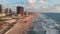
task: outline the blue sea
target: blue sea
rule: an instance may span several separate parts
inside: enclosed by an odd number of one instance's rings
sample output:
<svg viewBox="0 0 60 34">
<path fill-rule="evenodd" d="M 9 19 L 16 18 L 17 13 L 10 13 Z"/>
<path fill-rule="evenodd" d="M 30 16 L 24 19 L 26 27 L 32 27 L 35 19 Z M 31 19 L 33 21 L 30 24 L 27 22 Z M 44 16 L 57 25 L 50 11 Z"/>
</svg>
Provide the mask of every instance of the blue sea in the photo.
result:
<svg viewBox="0 0 60 34">
<path fill-rule="evenodd" d="M 60 13 L 39 13 L 35 16 L 37 17 L 33 19 L 31 23 L 31 28 L 26 31 L 25 34 L 60 34 Z"/>
<path fill-rule="evenodd" d="M 54 20 L 58 22 L 60 22 L 60 13 L 44 13 L 48 18 Z"/>
</svg>

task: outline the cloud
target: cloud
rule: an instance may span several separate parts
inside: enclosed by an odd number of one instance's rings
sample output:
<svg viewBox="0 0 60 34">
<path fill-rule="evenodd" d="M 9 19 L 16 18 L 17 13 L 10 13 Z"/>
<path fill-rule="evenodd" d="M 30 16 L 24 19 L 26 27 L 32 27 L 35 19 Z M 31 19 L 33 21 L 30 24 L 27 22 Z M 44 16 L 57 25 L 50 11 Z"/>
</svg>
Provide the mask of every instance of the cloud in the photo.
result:
<svg viewBox="0 0 60 34">
<path fill-rule="evenodd" d="M 39 0 L 38 2 L 40 6 L 40 7 L 45 8 L 47 8 L 48 2 L 47 2 L 43 0 Z"/>
<path fill-rule="evenodd" d="M 37 7 L 35 3 L 38 1 L 36 0 L 28 0 L 28 5 L 26 6 L 28 10 L 29 9 L 36 9 L 34 10 L 38 9 L 38 5 Z"/>
<path fill-rule="evenodd" d="M 37 10 L 38 8 L 38 6 L 34 5 L 31 4 L 31 5 L 24 6 L 28 9 L 33 9 Z"/>
<path fill-rule="evenodd" d="M 37 1 L 35 0 L 28 0 L 28 3 L 33 4 Z"/>
<path fill-rule="evenodd" d="M 40 4 L 46 5 L 47 4 L 49 3 L 42 0 L 40 0 Z"/>
<path fill-rule="evenodd" d="M 38 9 L 38 6 L 34 5 L 32 5 L 33 10 L 34 9 Z"/>
<path fill-rule="evenodd" d="M 60 13 L 60 6 L 50 6 L 52 7 L 46 8 L 41 10 L 42 12 L 51 13 Z"/>
<path fill-rule="evenodd" d="M 43 0 L 28 0 L 28 5 L 25 6 L 25 9 L 29 11 L 34 11 L 32 12 L 38 11 L 38 13 L 41 9 L 41 7 L 44 8 L 46 8 L 46 5 L 49 3 Z"/>
<path fill-rule="evenodd" d="M 37 11 L 37 12 L 50 13 L 60 13 L 60 5 L 58 6 L 52 6 L 48 7 L 48 4 L 51 3 L 43 0 L 28 0 L 29 5 L 26 6 L 28 11 L 32 11 L 33 12 Z M 51 0 L 49 1 L 56 2 L 57 2 L 57 0 L 53 0 L 55 1 Z M 53 4 L 55 4 L 54 2 Z M 35 3 L 36 3 L 36 4 L 35 5 Z"/>
<path fill-rule="evenodd" d="M 48 2 L 45 1 L 44 0 L 28 0 L 29 4 L 31 4 L 31 6 L 34 6 L 33 8 L 36 8 L 37 9 L 38 6 L 36 6 L 38 4 L 40 5 L 40 7 L 46 8 L 46 5 L 48 5 Z M 34 6 L 34 4 L 36 5 Z M 36 4 L 35 4 L 36 3 Z"/>
</svg>

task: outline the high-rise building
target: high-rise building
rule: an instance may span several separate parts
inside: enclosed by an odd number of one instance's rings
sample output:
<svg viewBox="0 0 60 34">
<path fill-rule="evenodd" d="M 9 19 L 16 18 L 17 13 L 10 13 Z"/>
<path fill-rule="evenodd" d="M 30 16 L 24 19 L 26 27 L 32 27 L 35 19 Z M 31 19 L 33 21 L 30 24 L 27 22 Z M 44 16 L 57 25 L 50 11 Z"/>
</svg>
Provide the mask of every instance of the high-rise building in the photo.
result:
<svg viewBox="0 0 60 34">
<path fill-rule="evenodd" d="M 7 15 L 4 13 L 4 5 L 2 4 L 0 4 L 0 17 Z"/>
<path fill-rule="evenodd" d="M 10 8 L 6 8 L 5 11 L 5 12 L 7 15 L 12 13 L 12 10 Z"/>
<path fill-rule="evenodd" d="M 0 13 L 4 13 L 4 5 L 0 4 Z"/>
<path fill-rule="evenodd" d="M 2 8 L 0 4 L 0 12 L 1 14 L 2 10 L 1 8 Z"/>
<path fill-rule="evenodd" d="M 18 6 L 17 7 L 17 14 L 21 14 L 22 17 L 24 13 L 24 7 Z"/>
<path fill-rule="evenodd" d="M 9 14 L 9 8 L 6 8 L 5 11 L 6 14 Z"/>
</svg>

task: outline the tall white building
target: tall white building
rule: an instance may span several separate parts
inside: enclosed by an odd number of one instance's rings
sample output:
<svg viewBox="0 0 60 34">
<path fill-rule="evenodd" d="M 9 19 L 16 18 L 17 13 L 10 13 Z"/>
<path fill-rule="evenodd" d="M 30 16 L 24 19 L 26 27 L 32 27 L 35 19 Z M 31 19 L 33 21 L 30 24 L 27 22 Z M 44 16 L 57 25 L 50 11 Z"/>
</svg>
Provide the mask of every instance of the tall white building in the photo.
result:
<svg viewBox="0 0 60 34">
<path fill-rule="evenodd" d="M 4 13 L 4 5 L 2 4 L 0 4 L 0 13 Z"/>
</svg>

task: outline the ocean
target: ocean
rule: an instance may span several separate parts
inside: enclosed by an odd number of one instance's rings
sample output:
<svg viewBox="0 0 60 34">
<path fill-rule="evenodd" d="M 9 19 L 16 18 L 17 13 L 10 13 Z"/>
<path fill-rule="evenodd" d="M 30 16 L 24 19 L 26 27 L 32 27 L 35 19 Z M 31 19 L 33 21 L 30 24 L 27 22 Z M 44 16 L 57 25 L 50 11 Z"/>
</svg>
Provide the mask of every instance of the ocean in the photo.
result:
<svg viewBox="0 0 60 34">
<path fill-rule="evenodd" d="M 60 13 L 39 13 L 35 16 L 37 17 L 33 19 L 31 23 L 31 28 L 27 30 L 25 34 L 60 34 Z"/>
<path fill-rule="evenodd" d="M 48 16 L 49 19 L 56 20 L 54 21 L 60 22 L 60 13 L 43 13 L 47 16 Z"/>
</svg>

